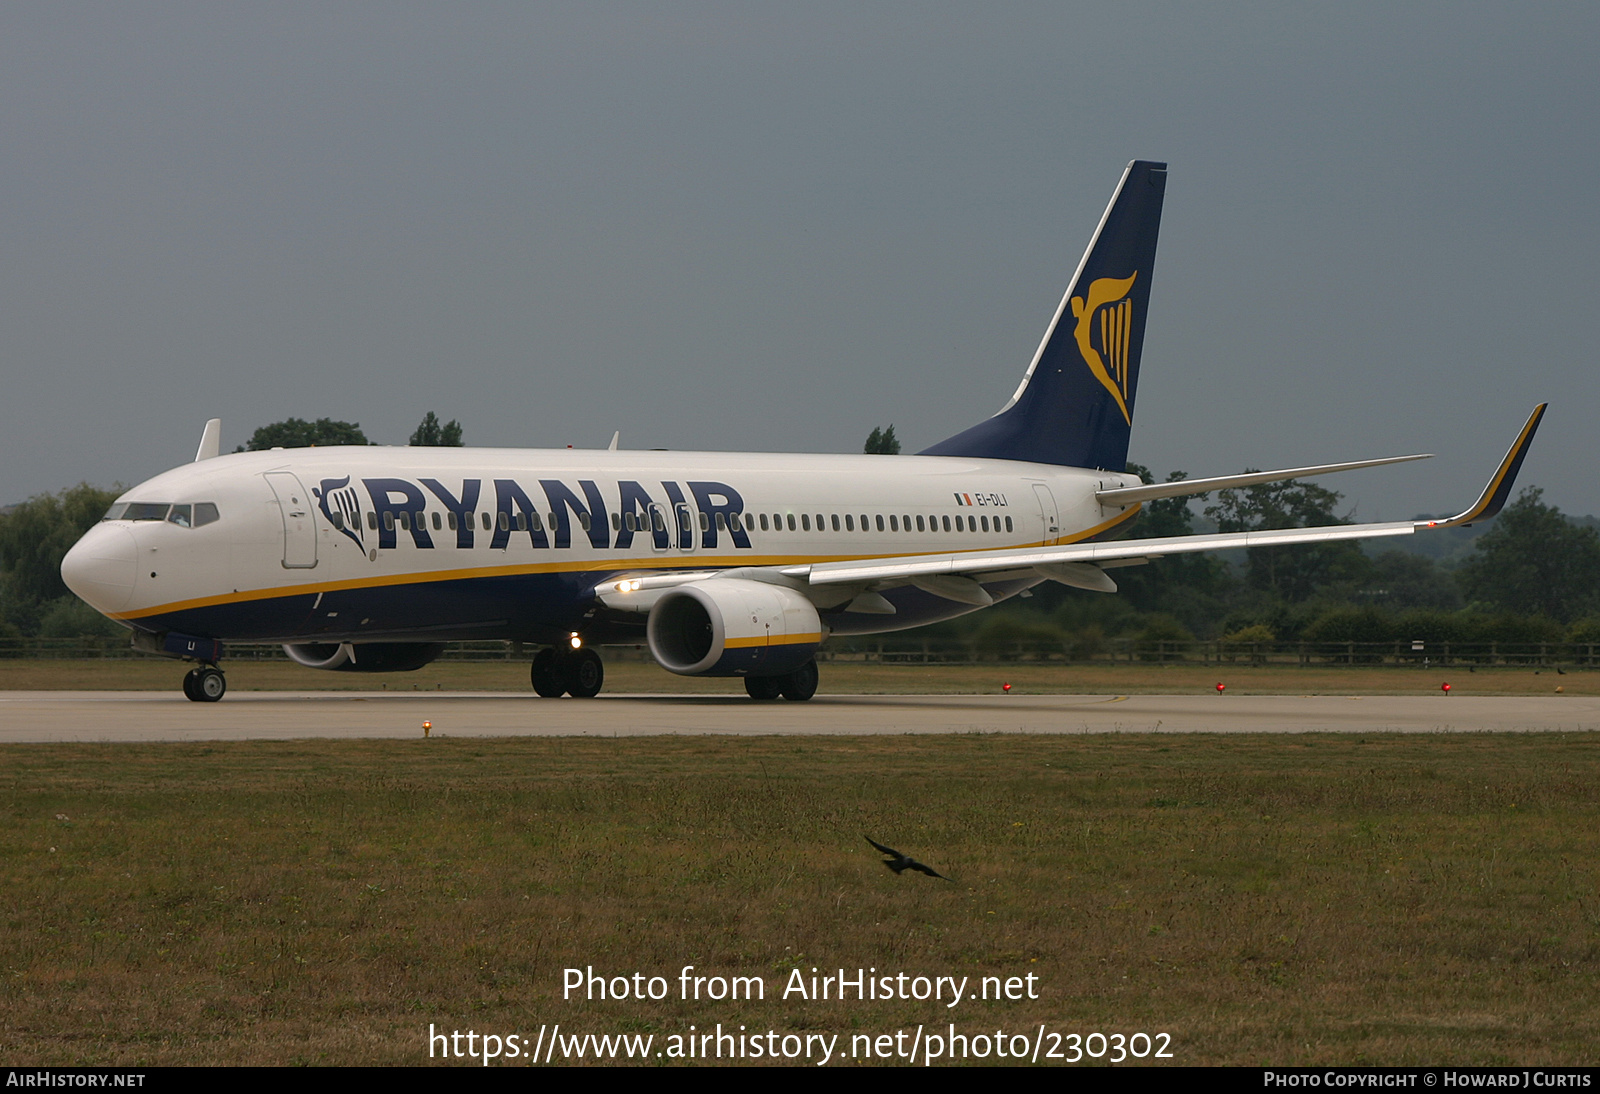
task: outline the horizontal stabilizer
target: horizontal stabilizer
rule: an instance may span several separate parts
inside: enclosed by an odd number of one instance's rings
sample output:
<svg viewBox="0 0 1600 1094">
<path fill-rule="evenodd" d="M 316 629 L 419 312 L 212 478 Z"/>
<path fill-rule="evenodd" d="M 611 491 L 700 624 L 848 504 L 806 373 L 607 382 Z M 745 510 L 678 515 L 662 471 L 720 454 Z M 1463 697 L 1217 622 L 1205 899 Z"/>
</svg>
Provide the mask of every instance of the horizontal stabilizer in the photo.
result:
<svg viewBox="0 0 1600 1094">
<path fill-rule="evenodd" d="M 1102 506 L 1123 506 L 1163 498 L 1187 496 L 1221 490 L 1290 480 L 1350 470 L 1380 466 L 1431 458 L 1432 454 L 1410 455 L 1341 463 L 1200 479 L 1187 479 L 1164 483 L 1098 491 L 1096 497 Z"/>
</svg>

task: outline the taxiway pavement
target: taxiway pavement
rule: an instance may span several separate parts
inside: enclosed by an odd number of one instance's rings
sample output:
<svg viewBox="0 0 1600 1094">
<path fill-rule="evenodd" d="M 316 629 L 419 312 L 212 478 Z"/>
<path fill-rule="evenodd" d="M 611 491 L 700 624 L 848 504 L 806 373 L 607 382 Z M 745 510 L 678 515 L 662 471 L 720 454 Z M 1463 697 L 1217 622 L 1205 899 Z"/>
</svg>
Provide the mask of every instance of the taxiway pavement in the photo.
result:
<svg viewBox="0 0 1600 1094">
<path fill-rule="evenodd" d="M 238 692 L 215 704 L 198 704 L 167 692 L 0 692 L 0 742 L 115 742 L 333 738 L 416 738 L 428 720 L 434 736 L 830 735 L 994 733 L 1056 734 L 1155 733 L 1449 733 L 1587 731 L 1600 729 L 1600 697 L 1176 695 L 819 695 L 808 703 L 756 702 L 741 696 L 611 695 L 590 700 L 540 699 L 527 693 L 379 692 Z"/>
</svg>

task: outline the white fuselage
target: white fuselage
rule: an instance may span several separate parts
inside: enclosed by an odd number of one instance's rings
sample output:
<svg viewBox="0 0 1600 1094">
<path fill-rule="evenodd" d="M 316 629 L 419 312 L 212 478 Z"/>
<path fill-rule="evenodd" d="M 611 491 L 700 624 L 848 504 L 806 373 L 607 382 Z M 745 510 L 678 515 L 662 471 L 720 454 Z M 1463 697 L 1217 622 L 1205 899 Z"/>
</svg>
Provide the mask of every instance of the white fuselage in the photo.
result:
<svg viewBox="0 0 1600 1094">
<path fill-rule="evenodd" d="M 1076 542 L 1117 528 L 1137 509 L 1101 507 L 1094 492 L 1137 482 L 1128 474 L 974 458 L 567 450 L 468 449 L 376 446 L 297 449 L 235 454 L 186 464 L 140 484 L 118 499 L 142 519 L 108 519 L 89 532 L 62 564 L 69 586 L 97 609 L 137 629 L 227 640 L 336 641 L 510 637 L 540 641 L 588 627 L 595 642 L 636 640 L 625 624 L 597 614 L 592 588 L 613 575 L 788 565 Z M 829 629 L 852 633 L 899 629 L 973 610 L 969 605 L 924 596 L 905 599 L 896 615 L 835 613 Z M 1030 575 L 991 590 L 998 600 L 1038 582 Z M 197 515 L 214 504 L 216 518 L 200 525 Z"/>
</svg>

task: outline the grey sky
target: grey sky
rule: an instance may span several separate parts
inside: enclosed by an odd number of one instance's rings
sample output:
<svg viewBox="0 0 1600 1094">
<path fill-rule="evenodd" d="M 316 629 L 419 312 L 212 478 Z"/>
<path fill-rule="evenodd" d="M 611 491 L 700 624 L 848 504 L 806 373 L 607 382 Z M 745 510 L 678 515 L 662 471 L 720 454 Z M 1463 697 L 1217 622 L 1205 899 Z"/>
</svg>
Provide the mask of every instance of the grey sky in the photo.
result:
<svg viewBox="0 0 1600 1094">
<path fill-rule="evenodd" d="M 1598 382 L 1589 337 L 1596 310 L 1600 6 L 1111 5 L 584 5 L 7 5 L 0 16 L 0 502 L 84 481 L 132 483 L 191 457 L 206 417 L 222 416 L 227 451 L 259 424 L 293 415 L 357 420 L 373 439 L 401 444 L 427 409 L 464 422 L 468 444 L 601 447 L 620 428 L 624 446 L 855 452 L 871 427 L 893 421 L 909 452 L 994 412 L 1010 394 L 1127 159 L 1168 159 L 1171 169 L 1131 458 L 1200 475 L 1427 450 L 1436 461 L 1330 479 L 1371 520 L 1466 506 L 1536 401 L 1554 403 L 1522 478 L 1572 513 L 1600 512 L 1590 453 Z"/>
</svg>

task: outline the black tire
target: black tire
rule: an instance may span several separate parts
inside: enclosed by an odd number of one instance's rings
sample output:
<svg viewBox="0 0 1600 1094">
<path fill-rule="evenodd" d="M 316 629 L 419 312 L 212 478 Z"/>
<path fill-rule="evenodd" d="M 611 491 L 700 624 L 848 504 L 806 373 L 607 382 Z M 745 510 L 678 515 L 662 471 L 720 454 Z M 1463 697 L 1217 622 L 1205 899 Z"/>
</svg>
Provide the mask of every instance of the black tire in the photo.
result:
<svg viewBox="0 0 1600 1094">
<path fill-rule="evenodd" d="M 218 702 L 226 693 L 226 682 L 224 674 L 213 666 L 206 666 L 196 670 L 193 684 L 194 698 L 202 702 Z"/>
<path fill-rule="evenodd" d="M 544 648 L 535 654 L 531 667 L 531 683 L 534 691 L 540 696 L 546 698 L 559 698 L 566 692 L 566 685 L 559 670 L 559 655 L 554 648 Z"/>
<path fill-rule="evenodd" d="M 562 672 L 566 692 L 575 698 L 594 698 L 602 690 L 604 675 L 603 662 L 598 654 L 591 649 L 582 649 L 573 652 L 563 659 Z"/>
<path fill-rule="evenodd" d="M 807 701 L 815 695 L 819 680 L 819 674 L 815 661 L 811 660 L 787 676 L 779 677 L 781 694 L 787 701 Z"/>
<path fill-rule="evenodd" d="M 784 677 L 764 676 L 745 676 L 744 682 L 747 693 L 750 698 L 757 700 L 775 700 L 780 696 Z"/>
<path fill-rule="evenodd" d="M 195 686 L 200 669 L 196 668 L 185 674 L 182 683 L 183 694 L 191 701 L 198 702 L 203 701 Z"/>
</svg>

